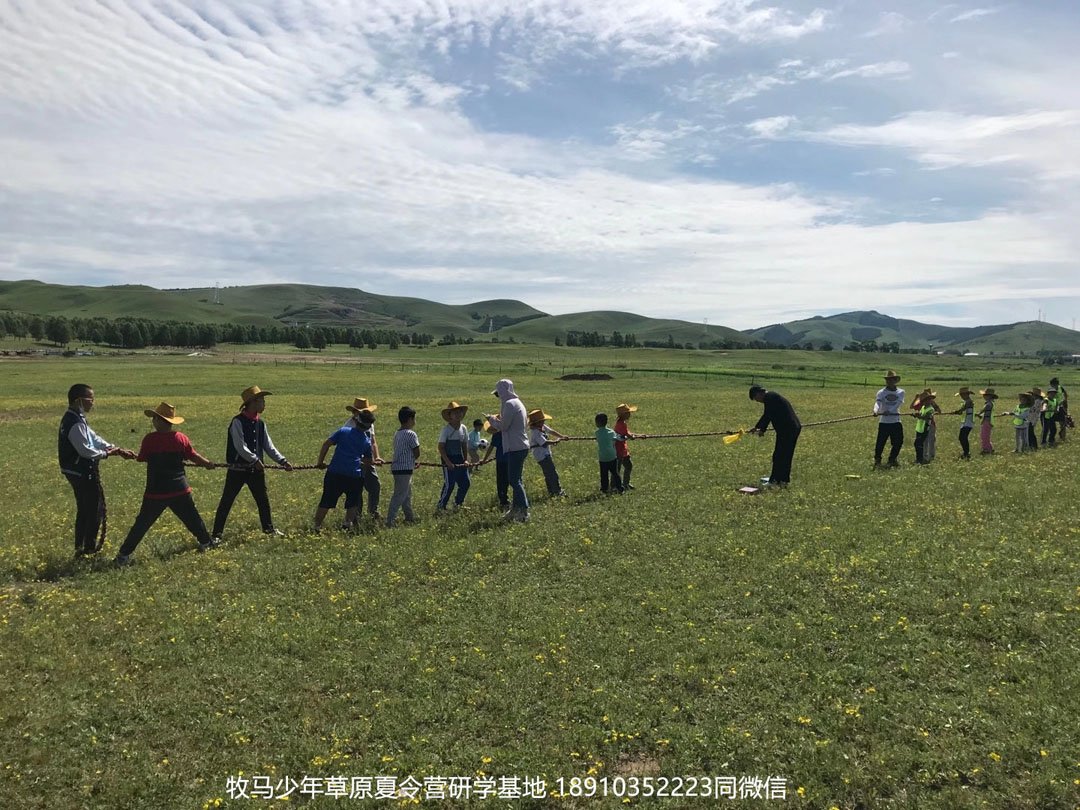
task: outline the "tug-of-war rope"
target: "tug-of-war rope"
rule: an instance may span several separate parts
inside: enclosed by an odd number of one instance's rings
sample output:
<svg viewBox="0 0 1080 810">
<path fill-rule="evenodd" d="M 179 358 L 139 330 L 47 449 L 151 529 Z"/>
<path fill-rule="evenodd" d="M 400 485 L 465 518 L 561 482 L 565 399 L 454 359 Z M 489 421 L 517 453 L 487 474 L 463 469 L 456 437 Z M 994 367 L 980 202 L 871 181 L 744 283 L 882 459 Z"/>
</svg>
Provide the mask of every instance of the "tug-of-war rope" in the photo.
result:
<svg viewBox="0 0 1080 810">
<path fill-rule="evenodd" d="M 714 437 L 740 437 L 750 433 L 752 429 L 739 429 L 707 432 L 656 434 L 632 434 L 630 440 L 645 440 Z M 802 423 L 802 427 L 814 427 L 895 414 L 862 414 L 852 416 L 806 423 Z M 288 466 L 262 464 L 262 470 L 293 472 L 298 471 L 325 470 L 328 465 L 292 465 Z M 249 464 L 238 464 L 214 463 L 210 469 L 230 469 L 244 471 L 251 471 L 257 465 Z M 595 441 L 595 436 L 568 436 L 549 441 L 546 446 L 553 446 L 562 442 L 587 441 Z M 417 461 L 416 467 L 441 468 L 445 466 L 442 462 L 433 462 Z M 491 463 L 496 460 L 492 457 L 478 462 L 467 462 L 458 466 L 477 467 Z M 184 462 L 185 467 L 202 467 L 192 462 Z M 958 415 L 952 412 L 937 413 L 935 416 Z M 389 462 L 376 462 L 373 466 L 383 466 Z M 531 450 L 546 445 L 530 445 Z M 772 431 L 771 427 L 766 431 Z"/>
<path fill-rule="evenodd" d="M 751 428 L 708 432 L 657 434 L 633 434 L 632 440 L 645 440 L 714 437 L 723 437 L 726 444 L 730 444 L 751 432 Z M 98 480 L 99 510 L 101 521 L 99 536 L 93 553 L 99 552 L 104 546 L 107 530 L 107 506 L 103 486 Z M 802 427 L 813 427 L 834 424 L 863 419 L 904 414 L 875 414 L 871 413 L 814 422 L 802 423 Z M 266 470 L 292 472 L 318 470 L 325 470 L 329 465 L 292 465 L 288 466 L 263 464 L 261 469 Z M 213 463 L 210 469 L 229 469 L 243 471 L 250 471 L 258 465 L 242 464 Z M 595 436 L 568 436 L 548 442 L 547 447 L 569 441 L 595 441 Z M 460 466 L 471 468 L 481 467 L 496 460 L 493 456 L 478 462 L 467 462 Z M 417 461 L 415 467 L 441 468 L 445 466 L 442 462 Z M 960 415 L 958 412 L 941 412 L 934 416 Z M 184 462 L 184 467 L 201 467 L 191 462 Z M 390 462 L 382 461 L 372 466 L 384 466 Z M 534 449 L 543 445 L 530 445 Z"/>
</svg>

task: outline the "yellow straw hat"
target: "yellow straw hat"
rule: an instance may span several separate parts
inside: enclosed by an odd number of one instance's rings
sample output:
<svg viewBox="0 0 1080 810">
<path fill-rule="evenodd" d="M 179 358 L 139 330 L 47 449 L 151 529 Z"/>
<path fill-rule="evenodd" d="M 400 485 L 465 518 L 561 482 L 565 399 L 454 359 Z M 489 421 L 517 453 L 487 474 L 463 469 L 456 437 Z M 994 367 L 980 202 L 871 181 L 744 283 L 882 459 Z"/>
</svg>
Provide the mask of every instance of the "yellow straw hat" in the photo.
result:
<svg viewBox="0 0 1080 810">
<path fill-rule="evenodd" d="M 485 419 L 483 425 L 483 430 L 488 433 L 493 435 L 499 432 L 499 430 L 493 426 L 489 420 Z"/>
<path fill-rule="evenodd" d="M 960 396 L 971 395 L 973 392 L 967 386 L 963 386 L 954 396 Z"/>
<path fill-rule="evenodd" d="M 363 410 L 367 410 L 373 412 L 377 410 L 377 406 L 370 403 L 366 398 L 356 397 L 352 405 L 346 405 L 345 410 L 355 413 Z"/>
<path fill-rule="evenodd" d="M 989 396 L 993 399 L 997 399 L 998 397 L 993 387 L 991 387 L 984 390 L 980 390 L 980 395 Z"/>
<path fill-rule="evenodd" d="M 620 403 L 622 404 L 617 405 L 616 410 L 617 415 L 621 416 L 629 414 L 637 411 L 638 410 L 637 406 L 632 406 L 624 403 Z"/>
<path fill-rule="evenodd" d="M 895 372 L 896 371 L 890 369 L 885 373 L 884 378 L 886 381 L 890 380 L 900 381 L 901 379 L 900 375 Z"/>
<path fill-rule="evenodd" d="M 242 409 L 254 399 L 261 396 L 264 397 L 272 394 L 272 392 L 262 390 L 257 386 L 253 386 L 246 389 L 241 393 L 242 403 Z"/>
<path fill-rule="evenodd" d="M 541 409 L 536 409 L 528 413 L 528 422 L 531 424 L 537 423 L 551 418 L 551 416 L 547 414 Z"/>
<path fill-rule="evenodd" d="M 161 402 L 155 410 L 147 409 L 143 411 L 145 415 L 152 418 L 156 416 L 161 418 L 173 425 L 177 425 L 185 422 L 184 418 L 177 416 L 177 412 L 175 406 L 165 402 Z"/>
<path fill-rule="evenodd" d="M 468 406 L 459 403 L 455 401 L 451 401 L 441 412 L 444 420 L 447 420 L 449 413 L 456 410 L 460 410 L 463 416 L 467 412 Z"/>
</svg>

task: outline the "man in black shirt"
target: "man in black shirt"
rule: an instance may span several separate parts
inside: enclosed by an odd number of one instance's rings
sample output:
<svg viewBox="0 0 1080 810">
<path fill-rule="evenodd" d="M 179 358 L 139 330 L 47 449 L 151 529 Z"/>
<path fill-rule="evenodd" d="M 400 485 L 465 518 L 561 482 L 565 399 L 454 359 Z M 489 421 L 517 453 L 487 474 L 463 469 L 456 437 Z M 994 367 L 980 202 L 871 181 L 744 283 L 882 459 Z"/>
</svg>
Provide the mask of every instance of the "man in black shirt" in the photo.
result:
<svg viewBox="0 0 1080 810">
<path fill-rule="evenodd" d="M 764 412 L 761 418 L 750 432 L 763 436 L 770 423 L 777 434 L 772 461 L 772 468 L 769 481 L 771 485 L 785 486 L 790 483 L 790 475 L 793 456 L 798 438 L 801 431 L 801 423 L 789 401 L 777 393 L 768 391 L 761 386 L 755 385 L 750 388 L 749 395 L 750 399 L 764 404 Z"/>
</svg>

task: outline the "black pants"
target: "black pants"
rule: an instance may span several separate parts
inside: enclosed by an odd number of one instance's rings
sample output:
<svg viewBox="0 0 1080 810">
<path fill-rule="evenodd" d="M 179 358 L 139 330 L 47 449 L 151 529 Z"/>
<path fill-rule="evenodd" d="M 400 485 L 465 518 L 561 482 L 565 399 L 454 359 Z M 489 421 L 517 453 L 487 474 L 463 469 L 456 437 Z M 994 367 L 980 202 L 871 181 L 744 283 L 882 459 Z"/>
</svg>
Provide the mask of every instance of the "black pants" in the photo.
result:
<svg viewBox="0 0 1080 810">
<path fill-rule="evenodd" d="M 1029 448 L 1032 450 L 1037 450 L 1038 448 L 1037 432 L 1035 428 L 1034 424 L 1029 424 Z"/>
<path fill-rule="evenodd" d="M 790 483 L 792 461 L 796 446 L 801 430 L 791 432 L 777 433 L 772 460 L 772 469 L 770 475 L 770 483 Z"/>
<path fill-rule="evenodd" d="M 377 475 L 377 468 L 372 467 L 364 471 L 363 482 L 363 489 L 367 493 L 368 501 L 368 513 L 375 516 L 378 512 L 378 508 L 381 489 L 381 485 Z M 359 506 L 361 513 L 363 510 L 362 501 Z"/>
<path fill-rule="evenodd" d="M 1048 418 L 1043 413 L 1042 418 L 1043 423 L 1042 438 L 1042 444 L 1045 445 L 1055 443 L 1057 434 L 1057 422 L 1054 417 Z"/>
<path fill-rule="evenodd" d="M 202 545 L 210 543 L 210 536 L 192 498 L 191 493 L 165 499 L 156 499 L 144 498 L 142 507 L 118 554 L 126 556 L 132 554 L 147 532 L 166 508 L 171 510 Z"/>
<path fill-rule="evenodd" d="M 609 490 L 609 486 L 617 492 L 624 492 L 624 487 L 618 469 L 618 459 L 612 459 L 611 461 L 599 461 L 600 475 L 600 487 L 602 492 L 607 493 Z"/>
<path fill-rule="evenodd" d="M 879 423 L 875 451 L 875 461 L 880 462 L 886 442 L 890 442 L 889 462 L 896 462 L 904 442 L 903 423 Z"/>
<path fill-rule="evenodd" d="M 226 474 L 224 489 L 215 516 L 213 532 L 214 536 L 220 536 L 224 529 L 230 512 L 236 498 L 244 486 L 248 487 L 256 503 L 263 532 L 274 530 L 265 479 L 265 472 L 261 470 L 242 470 L 230 469 Z"/>
<path fill-rule="evenodd" d="M 95 477 L 64 474 L 72 487 L 76 501 L 75 536 L 75 553 L 94 553 L 101 521 L 101 501 L 99 480 Z"/>
<path fill-rule="evenodd" d="M 916 463 L 921 464 L 928 463 L 925 458 L 924 451 L 925 444 L 929 434 L 928 430 L 921 433 L 917 432 L 914 444 L 916 456 Z"/>
<path fill-rule="evenodd" d="M 628 455 L 617 459 L 617 465 L 621 475 L 622 484 L 624 488 L 628 488 L 630 484 L 631 473 L 633 468 L 632 458 Z"/>
<path fill-rule="evenodd" d="M 961 427 L 959 433 L 959 440 L 962 450 L 964 458 L 970 457 L 969 435 L 973 428 L 971 427 Z"/>
<path fill-rule="evenodd" d="M 495 463 L 496 469 L 496 485 L 497 495 L 500 505 L 504 507 L 509 507 L 511 502 L 509 492 L 510 485 L 509 481 L 508 468 L 505 459 L 501 460 L 497 459 Z"/>
</svg>

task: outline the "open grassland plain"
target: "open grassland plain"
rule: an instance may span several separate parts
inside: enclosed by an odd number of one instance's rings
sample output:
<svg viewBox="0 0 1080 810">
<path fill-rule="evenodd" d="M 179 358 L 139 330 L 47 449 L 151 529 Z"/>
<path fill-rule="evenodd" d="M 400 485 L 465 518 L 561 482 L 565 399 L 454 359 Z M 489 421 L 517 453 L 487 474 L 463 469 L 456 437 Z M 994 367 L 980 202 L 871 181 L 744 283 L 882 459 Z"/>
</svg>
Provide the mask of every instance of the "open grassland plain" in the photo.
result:
<svg viewBox="0 0 1080 810">
<path fill-rule="evenodd" d="M 937 461 L 912 467 L 911 419 L 900 470 L 871 470 L 874 420 L 805 428 L 799 443 L 791 489 L 747 497 L 736 490 L 768 474 L 773 438 L 645 440 L 632 443 L 635 490 L 623 497 L 599 497 L 594 442 L 565 443 L 554 450 L 568 498 L 547 499 L 536 462 L 527 461 L 526 484 L 534 508 L 529 524 L 501 525 L 491 465 L 475 474 L 465 511 L 437 518 L 438 470 L 416 472 L 414 504 L 421 522 L 390 530 L 308 532 L 320 491 L 321 472 L 267 472 L 279 539 L 260 534 L 253 502 L 242 492 L 226 529 L 226 545 L 205 556 L 168 512 L 136 551 L 137 566 L 116 570 L 108 564 L 139 508 L 145 467 L 113 457 L 102 464 L 110 535 L 101 559 L 73 563 L 71 490 L 56 469 L 56 429 L 71 382 L 90 382 L 97 394 L 91 424 L 105 439 L 135 448 L 149 427 L 142 411 L 165 399 L 187 419 L 182 429 L 201 453 L 221 462 L 239 391 L 252 383 L 274 392 L 265 415 L 275 443 L 295 465 L 314 463 L 320 444 L 347 416 L 344 405 L 363 395 L 378 404 L 378 441 L 388 459 L 397 407 L 417 409 L 423 460 L 435 460 L 440 410 L 452 398 L 470 405 L 468 418 L 497 406 L 490 393 L 498 374 L 513 376 L 527 408 L 543 407 L 561 432 L 591 435 L 593 415 L 626 400 L 640 407 L 629 426 L 639 433 L 684 433 L 751 427 L 761 407 L 748 400 L 751 376 L 790 397 L 804 422 L 869 413 L 883 362 L 899 364 L 909 392 L 934 383 L 947 410 L 957 386 L 994 380 L 1002 406 L 1049 375 L 1040 368 L 812 353 L 549 353 L 511 347 L 373 354 L 386 362 L 222 362 L 222 356 L 47 359 L 0 363 L 0 806 L 20 808 L 397 807 L 405 798 L 369 802 L 294 794 L 289 799 L 230 799 L 228 777 L 542 777 L 553 794 L 561 777 L 784 777 L 787 799 L 630 798 L 629 805 L 848 808 L 1075 808 L 1080 803 L 1080 443 L 1018 457 L 1008 452 L 961 462 L 953 416 L 940 417 Z M 419 802 L 433 806 L 585 807 L 624 805 L 622 795 Z M 190 470 L 195 502 L 211 522 L 225 471 Z M 590 382 L 557 381 L 564 370 L 607 370 L 615 378 Z M 1001 419 L 994 431 L 999 450 L 1012 450 L 1012 429 Z"/>
</svg>

